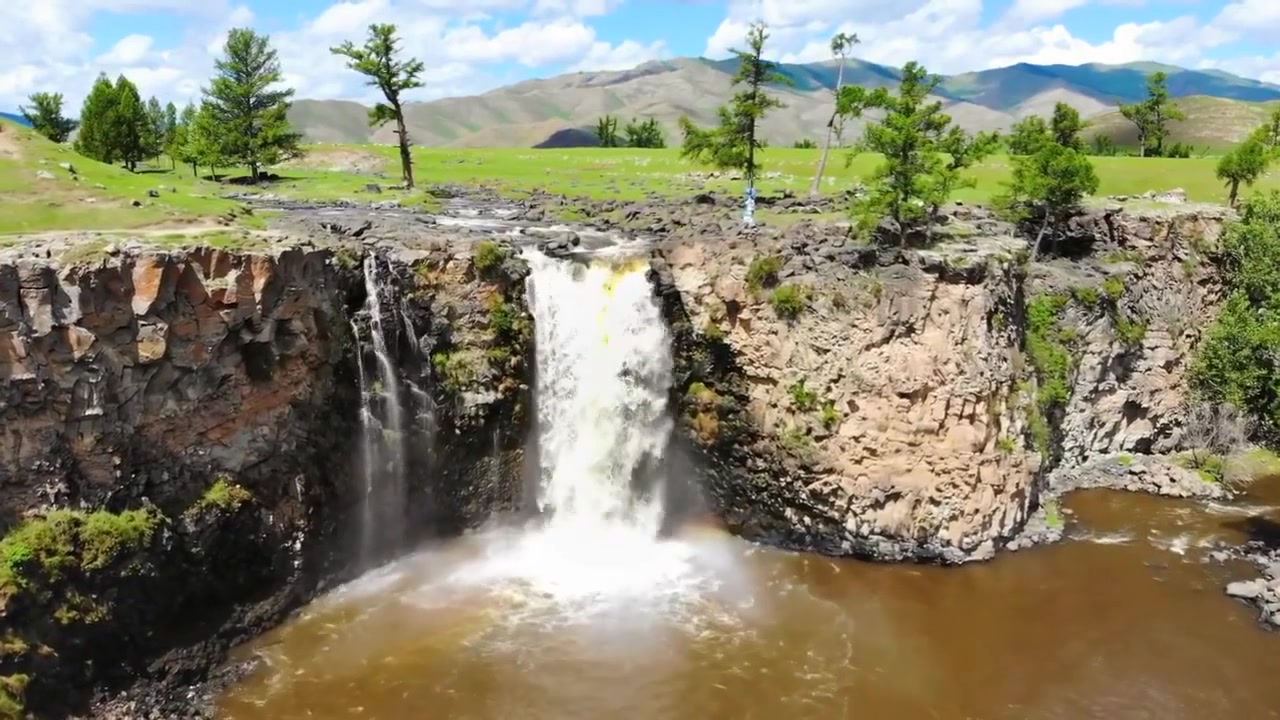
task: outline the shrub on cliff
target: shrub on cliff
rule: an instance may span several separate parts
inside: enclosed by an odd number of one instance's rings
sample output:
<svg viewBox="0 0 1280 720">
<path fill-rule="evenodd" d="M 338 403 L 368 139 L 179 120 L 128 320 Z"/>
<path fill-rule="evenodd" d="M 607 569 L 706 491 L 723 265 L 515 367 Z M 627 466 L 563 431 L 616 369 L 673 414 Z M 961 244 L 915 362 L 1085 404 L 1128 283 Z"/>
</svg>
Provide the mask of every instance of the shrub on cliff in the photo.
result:
<svg viewBox="0 0 1280 720">
<path fill-rule="evenodd" d="M 808 296 L 804 288 L 793 285 L 784 285 L 775 289 L 771 296 L 770 301 L 777 315 L 785 320 L 790 321 L 796 319 L 807 306 Z"/>
<path fill-rule="evenodd" d="M 1013 173 L 1004 193 L 995 199 L 996 206 L 1006 215 L 1019 222 L 1040 220 L 1040 225 L 1032 247 L 1031 262 L 1035 262 L 1046 235 L 1064 225 L 1069 218 L 1078 212 L 1081 203 L 1085 197 L 1097 191 L 1099 180 L 1092 164 L 1086 156 L 1076 150 L 1054 143 L 1045 143 L 1033 155 L 1013 157 Z"/>
<path fill-rule="evenodd" d="M 1280 440 L 1280 358 L 1276 351 L 1280 344 L 1280 191 L 1256 196 L 1243 205 L 1240 219 L 1229 226 L 1223 236 L 1220 251 L 1220 260 L 1228 295 L 1219 317 L 1207 333 L 1197 352 L 1191 375 L 1194 388 L 1206 401 L 1230 403 L 1249 414 L 1259 435 L 1272 444 Z"/>
</svg>

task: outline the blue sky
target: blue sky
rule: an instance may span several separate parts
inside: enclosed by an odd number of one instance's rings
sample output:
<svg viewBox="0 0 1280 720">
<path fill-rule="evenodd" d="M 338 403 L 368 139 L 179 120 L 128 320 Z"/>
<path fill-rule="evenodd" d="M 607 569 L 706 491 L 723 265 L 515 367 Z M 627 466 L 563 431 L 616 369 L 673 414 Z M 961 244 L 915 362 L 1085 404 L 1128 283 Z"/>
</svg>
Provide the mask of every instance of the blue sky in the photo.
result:
<svg viewBox="0 0 1280 720">
<path fill-rule="evenodd" d="M 828 58 L 827 41 L 837 31 L 856 32 L 862 40 L 854 55 L 893 66 L 917 59 L 934 72 L 952 73 L 1024 62 L 1123 62 L 1153 60 L 1193 67 L 1215 67 L 1280 84 L 1280 0 L 746 0 L 324 0 L 43 0 L 0 3 L 0 53 L 18 60 L 0 68 L 0 108 L 16 106 L 30 91 L 57 89 L 77 104 L 98 72 L 129 74 L 145 93 L 181 102 L 197 95 L 228 28 L 249 25 L 272 36 L 290 81 L 302 96 L 367 100 L 369 91 L 326 48 L 347 38 L 358 39 L 369 22 L 392 21 L 401 27 L 409 51 L 427 61 L 431 80 L 418 99 L 482 92 L 518 80 L 579 70 L 628 68 L 649 59 L 699 55 L 719 57 L 740 42 L 749 21 L 762 18 L 771 28 L 770 54 L 777 59 L 804 63 Z"/>
</svg>

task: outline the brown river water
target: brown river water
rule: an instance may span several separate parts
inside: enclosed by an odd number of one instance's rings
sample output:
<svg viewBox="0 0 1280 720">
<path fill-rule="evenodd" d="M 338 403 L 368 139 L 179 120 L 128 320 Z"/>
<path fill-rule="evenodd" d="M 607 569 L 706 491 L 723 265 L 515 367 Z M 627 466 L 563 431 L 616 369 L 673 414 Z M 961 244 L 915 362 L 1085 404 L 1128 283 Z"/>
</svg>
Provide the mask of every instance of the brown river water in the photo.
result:
<svg viewBox="0 0 1280 720">
<path fill-rule="evenodd" d="M 1146 718 L 1157 719 L 1280 718 L 1280 634 L 1261 630 L 1254 609 L 1224 596 L 1223 583 L 1255 574 L 1246 566 L 1208 563 L 1209 544 L 1244 540 L 1249 515 L 1278 516 L 1280 482 L 1270 482 L 1236 504 L 1209 504 L 1093 490 L 1069 497 L 1069 540 L 959 568 L 874 564 L 758 548 L 709 528 L 689 528 L 676 539 L 660 542 L 605 531 L 594 543 L 533 531 L 493 530 L 422 550 L 337 589 L 240 653 L 264 659 L 257 671 L 221 699 L 221 717 L 231 720 L 345 719 L 734 720 L 797 718 L 1009 719 Z"/>
</svg>

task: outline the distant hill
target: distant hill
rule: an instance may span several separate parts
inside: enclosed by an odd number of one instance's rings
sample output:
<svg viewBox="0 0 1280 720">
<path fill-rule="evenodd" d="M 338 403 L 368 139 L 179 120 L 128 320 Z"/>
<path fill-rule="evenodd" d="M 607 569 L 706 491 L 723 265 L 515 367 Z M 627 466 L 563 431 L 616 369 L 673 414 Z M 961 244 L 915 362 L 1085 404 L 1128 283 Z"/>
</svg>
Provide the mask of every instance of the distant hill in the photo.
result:
<svg viewBox="0 0 1280 720">
<path fill-rule="evenodd" d="M 4 112 L 0 112 L 0 119 L 8 120 L 23 126 L 30 127 L 30 123 L 27 122 L 25 118 L 18 114 Z"/>
<path fill-rule="evenodd" d="M 1183 142 L 1199 149 L 1222 150 L 1241 142 L 1252 130 L 1261 125 L 1271 111 L 1280 105 L 1280 101 L 1260 103 L 1200 95 L 1177 99 L 1177 105 L 1186 117 L 1183 121 L 1171 122 L 1168 142 Z M 1127 147 L 1138 147 L 1137 128 L 1117 111 L 1112 110 L 1091 119 L 1092 127 L 1085 133 L 1091 137 L 1097 134 L 1107 135 L 1120 145 Z"/>
<path fill-rule="evenodd" d="M 452 98 L 406 105 L 406 119 L 415 144 L 438 146 L 563 146 L 589 131 L 599 116 L 654 117 L 674 135 L 677 119 L 685 113 L 700 124 L 713 122 L 716 108 L 728 100 L 736 60 L 712 61 L 700 57 L 649 62 L 628 70 L 572 73 L 546 79 L 529 80 L 472 97 Z M 1219 118 L 1198 110 L 1196 114 L 1212 127 L 1198 128 L 1199 119 L 1184 122 L 1186 136 L 1222 139 L 1240 137 L 1250 129 L 1243 124 L 1266 111 L 1254 104 L 1280 101 L 1280 87 L 1214 70 L 1200 71 L 1153 63 L 1065 65 L 1020 65 L 943 77 L 937 93 L 957 122 L 969 130 L 1003 130 L 1027 115 L 1047 114 L 1056 102 L 1068 102 L 1088 117 L 1100 117 L 1099 128 L 1122 127 L 1105 118 L 1120 104 L 1143 99 L 1147 75 L 1160 69 L 1167 73 L 1172 96 L 1203 104 L 1202 98 L 1229 102 L 1230 114 Z M 840 67 L 835 60 L 808 64 L 782 64 L 779 69 L 793 84 L 773 89 L 788 107 L 770 113 L 762 128 L 768 142 L 777 145 L 821 137 L 831 110 L 831 95 Z M 348 101 L 298 100 L 291 111 L 291 119 L 312 141 L 346 143 L 395 142 L 388 127 L 371 130 L 367 125 L 367 107 Z M 896 85 L 899 75 L 896 69 L 851 58 L 845 66 L 845 82 L 872 87 Z M 846 131 L 850 137 L 860 130 L 856 123 Z"/>
</svg>

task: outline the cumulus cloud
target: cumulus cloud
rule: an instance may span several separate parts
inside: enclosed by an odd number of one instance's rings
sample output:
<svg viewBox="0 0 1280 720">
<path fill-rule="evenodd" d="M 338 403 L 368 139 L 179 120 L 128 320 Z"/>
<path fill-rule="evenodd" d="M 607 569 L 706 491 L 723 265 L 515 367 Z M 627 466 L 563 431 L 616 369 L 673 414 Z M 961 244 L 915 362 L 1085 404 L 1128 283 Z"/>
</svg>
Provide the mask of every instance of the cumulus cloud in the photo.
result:
<svg viewBox="0 0 1280 720">
<path fill-rule="evenodd" d="M 829 59 L 829 38 L 837 31 L 859 34 L 855 56 L 894 66 L 918 59 L 934 72 L 952 73 L 1024 62 L 1051 63 L 1162 61 L 1197 67 L 1212 67 L 1280 82 L 1280 53 L 1231 54 L 1231 44 L 1280 37 L 1280 3 L 1275 0 L 1229 0 L 1207 23 L 1190 14 L 1160 21 L 1122 24 L 1104 39 L 1083 39 L 1063 22 L 1065 14 L 1094 4 L 1175 7 L 1194 0 L 1011 0 L 1003 12 L 986 0 L 721 0 L 726 12 L 702 49 L 707 56 L 723 57 L 742 44 L 748 25 L 759 18 L 770 25 L 769 55 L 792 63 Z M 646 3 L 652 0 L 375 0 L 331 0 L 321 11 L 270 31 L 289 83 L 300 96 L 372 101 L 375 92 L 328 50 L 348 38 L 358 42 L 370 22 L 397 23 L 407 51 L 427 63 L 426 86 L 410 97 L 420 100 L 485 91 L 521 75 L 547 75 L 564 71 L 621 69 L 675 54 L 665 42 L 601 37 L 595 24 L 625 3 Z M 63 91 L 74 108 L 99 72 L 128 74 L 145 94 L 181 102 L 197 98 L 231 27 L 254 25 L 256 17 L 244 0 L 43 0 L 0 3 L 0 54 L 18 60 L 0 68 L 0 107 L 14 107 L 35 90 Z M 94 43 L 93 19 L 104 14 L 167 13 L 186 25 L 174 38 L 132 33 L 105 47 Z M 699 5 L 709 0 L 667 0 Z"/>
<path fill-rule="evenodd" d="M 769 53 L 784 62 L 808 62 L 830 59 L 829 38 L 837 32 L 857 33 L 862 42 L 854 51 L 856 57 L 896 67 L 916 59 L 933 72 L 952 73 L 993 68 L 1018 63 L 1120 63 L 1151 60 L 1196 67 L 1217 67 L 1255 77 L 1274 78 L 1280 71 L 1280 55 L 1222 59 L 1226 48 L 1236 41 L 1280 36 L 1280 3 L 1275 0 L 1237 0 L 1230 2 L 1207 24 L 1189 14 L 1160 21 L 1119 24 L 1108 38 L 1094 43 L 1078 36 L 1059 20 L 1065 13 L 1094 4 L 1143 5 L 1145 0 L 1014 0 L 994 22 L 984 21 L 984 0 L 906 0 L 889 4 L 859 0 L 731 0 L 725 19 L 707 41 L 705 54 L 711 57 L 728 57 L 730 48 L 741 44 L 750 21 L 762 18 L 770 27 Z M 1164 7 L 1188 4 L 1190 0 L 1161 0 Z"/>
</svg>

